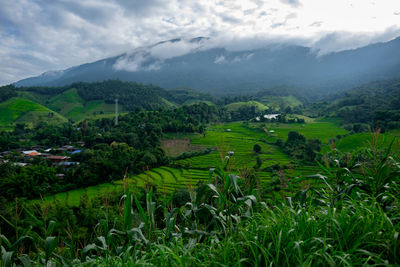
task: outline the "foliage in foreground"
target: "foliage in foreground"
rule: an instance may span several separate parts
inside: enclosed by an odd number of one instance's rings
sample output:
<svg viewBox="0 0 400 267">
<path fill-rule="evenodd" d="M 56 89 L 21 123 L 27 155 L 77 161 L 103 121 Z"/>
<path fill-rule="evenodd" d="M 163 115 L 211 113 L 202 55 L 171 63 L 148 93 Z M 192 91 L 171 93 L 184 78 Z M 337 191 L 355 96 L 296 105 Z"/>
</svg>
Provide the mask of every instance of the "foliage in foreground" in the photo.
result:
<svg viewBox="0 0 400 267">
<path fill-rule="evenodd" d="M 335 158 L 326 159 L 331 167 L 321 166 L 325 172 L 308 178 L 317 181 L 292 197 L 284 197 L 284 201 L 268 205 L 258 200 L 257 181 L 253 176 L 241 177 L 225 173 L 223 167 L 210 170 L 210 184 L 200 186 L 195 190 L 190 190 L 190 200 L 182 206 L 169 207 L 153 201 L 153 190 L 148 191 L 145 200 L 141 201 L 127 189 L 121 200 L 123 211 L 118 223 L 108 218 L 106 213 L 101 221 L 97 224 L 95 241 L 81 249 L 73 248 L 73 240 L 61 239 L 51 234 L 55 223 L 51 222 L 44 226 L 43 237 L 35 236 L 33 232 L 28 232 L 13 243 L 1 235 L 2 265 L 9 266 L 16 264 L 60 264 L 94 266 L 156 265 L 161 266 L 257 265 L 292 266 L 309 266 L 400 265 L 400 227 L 399 190 L 400 165 L 398 160 L 389 155 L 390 148 L 385 153 L 373 147 L 372 149 L 343 161 L 338 152 Z M 24 243 L 34 238 L 38 253 L 24 252 Z"/>
</svg>

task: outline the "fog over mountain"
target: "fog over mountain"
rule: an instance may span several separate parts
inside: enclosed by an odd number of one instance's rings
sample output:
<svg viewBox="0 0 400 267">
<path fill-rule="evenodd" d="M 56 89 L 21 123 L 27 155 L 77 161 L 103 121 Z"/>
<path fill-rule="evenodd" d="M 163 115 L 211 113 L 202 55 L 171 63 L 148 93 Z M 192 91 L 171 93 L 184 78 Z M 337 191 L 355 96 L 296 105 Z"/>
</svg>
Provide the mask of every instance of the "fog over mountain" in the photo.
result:
<svg viewBox="0 0 400 267">
<path fill-rule="evenodd" d="M 244 50 L 218 47 L 210 38 L 199 37 L 190 40 L 176 39 L 158 43 L 151 46 L 138 48 L 131 52 L 70 68 L 65 70 L 46 72 L 39 76 L 26 79 L 16 82 L 17 86 L 43 85 L 48 86 L 63 85 L 79 81 L 99 81 L 109 79 L 116 79 L 154 84 L 169 89 L 183 87 L 219 94 L 226 93 L 244 93 L 263 89 L 279 85 L 294 86 L 322 93 L 346 89 L 369 81 L 390 78 L 400 75 L 400 38 L 384 43 L 378 43 L 355 49 L 321 55 L 316 51 L 307 47 L 288 44 L 270 44 L 251 49 Z"/>
</svg>

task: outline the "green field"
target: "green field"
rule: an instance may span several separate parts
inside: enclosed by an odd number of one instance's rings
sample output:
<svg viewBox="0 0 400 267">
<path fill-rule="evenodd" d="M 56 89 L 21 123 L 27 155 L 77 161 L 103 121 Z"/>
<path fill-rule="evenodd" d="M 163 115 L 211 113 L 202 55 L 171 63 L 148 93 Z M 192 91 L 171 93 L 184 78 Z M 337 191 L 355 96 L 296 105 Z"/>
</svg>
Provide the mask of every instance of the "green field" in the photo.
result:
<svg viewBox="0 0 400 267">
<path fill-rule="evenodd" d="M 282 106 L 286 106 L 295 107 L 303 104 L 300 100 L 293 96 L 264 96 L 258 101 L 260 102 L 266 106 L 276 110 L 279 110 Z"/>
<path fill-rule="evenodd" d="M 374 133 L 359 133 L 347 136 L 340 139 L 335 142 L 335 148 L 339 149 L 340 151 L 347 152 L 353 151 L 361 147 L 369 146 L 372 144 L 374 137 Z M 377 143 L 379 148 L 388 147 L 393 139 L 399 136 L 395 130 L 392 134 L 391 132 L 384 134 L 380 134 L 378 139 L 378 143 Z M 396 147 L 397 141 L 392 149 L 397 149 Z"/>
<path fill-rule="evenodd" d="M 318 138 L 324 143 L 323 151 L 328 151 L 328 141 L 339 134 L 347 134 L 347 131 L 339 127 L 339 122 L 334 119 L 320 119 L 304 125 L 300 124 L 291 124 L 271 123 L 267 124 L 234 122 L 214 125 L 208 127 L 205 135 L 195 134 L 169 134 L 167 138 L 184 139 L 191 139 L 191 145 L 214 148 L 213 152 L 207 154 L 174 161 L 171 165 L 152 169 L 144 173 L 129 176 L 128 183 L 135 187 L 144 187 L 148 184 L 155 187 L 159 193 L 168 195 L 179 188 L 196 186 L 199 181 L 205 182 L 209 180 L 209 169 L 222 166 L 228 151 L 233 151 L 234 155 L 229 157 L 228 172 L 233 173 L 238 173 L 242 170 L 249 169 L 255 166 L 257 156 L 261 156 L 262 164 L 256 173 L 260 181 L 261 191 L 268 183 L 274 174 L 269 167 L 276 165 L 285 166 L 279 175 L 290 183 L 298 177 L 302 177 L 320 172 L 319 168 L 315 165 L 297 165 L 277 146 L 272 144 L 278 139 L 286 140 L 289 131 L 297 131 L 309 138 Z M 124 181 L 120 180 L 110 184 L 104 184 L 83 189 L 79 189 L 46 197 L 45 201 L 51 201 L 55 198 L 64 203 L 67 197 L 69 205 L 78 205 L 81 197 L 86 191 L 89 197 L 94 197 L 107 191 L 122 190 Z M 367 145 L 371 135 L 370 133 L 362 133 L 344 137 L 335 143 L 336 148 L 345 151 L 352 150 Z M 253 152 L 253 144 L 259 144 L 262 149 L 259 155 Z M 380 142 L 387 145 L 390 138 L 380 135 Z M 273 134 L 266 132 L 264 128 L 275 130 Z M 394 131 L 389 137 L 400 133 L 400 131 Z M 301 183 L 295 187 L 302 187 Z"/>
<path fill-rule="evenodd" d="M 101 100 L 96 100 L 85 102 L 78 94 L 76 89 L 72 88 L 60 94 L 49 99 L 48 102 L 49 107 L 57 111 L 61 114 L 70 119 L 77 121 L 81 120 L 85 118 L 97 118 L 96 115 L 106 115 L 113 116 L 115 107 L 114 104 L 107 104 Z M 120 110 L 123 110 L 123 108 L 120 104 Z"/>
<path fill-rule="evenodd" d="M 18 97 L 14 97 L 4 102 L 0 103 L 0 128 L 5 129 L 11 129 L 15 123 L 25 123 L 32 127 L 41 121 L 53 122 L 55 123 L 68 121 L 64 117 L 56 112 L 45 107 L 41 105 L 26 99 L 23 99 Z M 53 116 L 49 116 L 49 113 L 53 113 Z"/>
<path fill-rule="evenodd" d="M 312 122 L 304 124 L 293 124 L 271 123 L 266 123 L 265 127 L 268 131 L 273 130 L 274 132 L 273 134 L 269 134 L 265 139 L 270 142 L 274 142 L 278 139 L 285 141 L 290 131 L 296 131 L 304 135 L 306 138 L 315 139 L 315 138 L 321 140 L 323 144 L 327 144 L 330 139 L 334 138 L 338 135 L 343 135 L 348 133 L 348 131 L 340 127 L 338 121 L 333 119 L 317 119 Z"/>
<path fill-rule="evenodd" d="M 98 119 L 99 118 L 108 118 L 114 116 L 115 108 L 114 104 L 107 104 L 101 100 L 95 100 L 86 102 L 79 96 L 77 89 L 73 88 L 54 96 L 35 93 L 30 92 L 26 91 L 22 91 L 18 92 L 20 97 L 40 104 L 47 107 L 52 110 L 56 111 L 67 119 L 71 119 L 75 121 L 79 121 L 86 118 Z M 124 114 L 122 105 L 119 105 L 119 110 L 121 115 Z M 168 106 L 173 105 L 167 101 L 166 105 Z"/>
<path fill-rule="evenodd" d="M 236 102 L 229 104 L 225 106 L 228 111 L 237 111 L 241 108 L 246 107 L 255 107 L 255 110 L 258 111 L 263 111 L 267 109 L 268 109 L 268 107 L 261 103 L 256 101 L 249 101 L 247 102 Z"/>
<path fill-rule="evenodd" d="M 168 167 L 162 167 L 149 170 L 149 172 L 129 176 L 128 180 L 128 185 L 136 187 L 146 187 L 147 182 L 151 185 L 156 187 L 158 192 L 164 194 L 169 194 L 182 187 L 194 187 L 200 181 L 208 181 L 209 177 L 209 171 L 190 169 L 179 169 Z M 80 199 L 87 192 L 89 199 L 105 193 L 107 191 L 123 191 L 123 180 L 119 180 L 112 183 L 107 183 L 68 191 L 49 196 L 44 197 L 44 202 L 51 202 L 55 199 L 63 203 L 68 203 L 68 205 L 75 206 L 79 205 Z M 38 199 L 33 201 L 39 201 Z"/>
</svg>

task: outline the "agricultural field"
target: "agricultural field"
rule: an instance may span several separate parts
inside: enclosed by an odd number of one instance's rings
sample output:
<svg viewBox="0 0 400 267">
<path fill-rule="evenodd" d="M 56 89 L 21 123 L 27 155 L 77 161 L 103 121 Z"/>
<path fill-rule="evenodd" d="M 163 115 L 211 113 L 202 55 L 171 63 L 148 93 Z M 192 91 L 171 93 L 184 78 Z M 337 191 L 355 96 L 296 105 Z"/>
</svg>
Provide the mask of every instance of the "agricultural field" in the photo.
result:
<svg viewBox="0 0 400 267">
<path fill-rule="evenodd" d="M 308 139 L 319 139 L 325 145 L 327 145 L 330 139 L 334 138 L 338 135 L 344 135 L 349 133 L 348 131 L 340 127 L 339 122 L 334 119 L 317 119 L 309 123 L 301 124 L 293 124 L 271 123 L 265 123 L 263 127 L 262 124 L 253 124 L 254 127 L 265 128 L 265 130 L 269 131 L 273 130 L 274 132 L 270 134 L 266 137 L 266 141 L 274 143 L 279 139 L 286 141 L 289 131 L 296 131 L 302 134 Z"/>
<path fill-rule="evenodd" d="M 340 139 L 335 142 L 334 147 L 344 152 L 350 152 L 358 149 L 359 148 L 367 146 L 371 146 L 372 142 L 375 133 L 356 133 L 358 134 L 349 135 L 344 137 Z M 377 146 L 381 148 L 389 146 L 393 139 L 399 136 L 397 131 L 392 131 L 394 132 L 389 132 L 384 134 L 380 134 L 378 140 Z M 398 143 L 398 139 L 394 144 L 393 149 L 397 149 Z"/>
<path fill-rule="evenodd" d="M 161 146 L 162 148 L 165 152 L 167 156 L 170 156 L 175 157 L 187 152 L 199 151 L 200 150 L 204 149 L 204 146 L 191 144 L 191 140 L 189 139 L 165 139 L 161 140 Z"/>
<path fill-rule="evenodd" d="M 250 123 L 237 122 L 212 125 L 208 127 L 205 134 L 167 134 L 168 140 L 164 140 L 164 148 L 171 147 L 179 143 L 174 155 L 199 149 L 212 148 L 212 152 L 207 154 L 174 161 L 168 166 L 159 167 L 140 174 L 128 176 L 127 182 L 131 186 L 138 187 L 155 186 L 158 193 L 168 195 L 179 188 L 194 187 L 197 183 L 209 181 L 209 169 L 224 165 L 229 156 L 229 163 L 226 169 L 231 173 L 239 173 L 254 167 L 258 156 L 261 158 L 262 163 L 254 174 L 258 177 L 261 188 L 266 188 L 273 177 L 285 180 L 288 183 L 293 183 L 297 177 L 303 177 L 314 174 L 319 173 L 321 169 L 316 165 L 298 165 L 290 159 L 288 155 L 283 152 L 281 148 L 273 144 L 278 139 L 286 140 L 289 131 L 297 131 L 309 138 L 318 138 L 324 143 L 323 152 L 329 151 L 328 141 L 339 134 L 345 134 L 349 132 L 339 127 L 338 121 L 323 119 L 304 124 Z M 86 192 L 90 198 L 107 191 L 122 190 L 124 182 L 120 180 L 113 183 L 104 184 L 57 194 L 45 198 L 46 201 L 51 201 L 55 198 L 62 202 L 68 201 L 68 205 L 78 205 L 81 196 Z M 346 136 L 335 143 L 336 148 L 347 151 L 361 147 L 368 144 L 371 134 L 367 133 Z M 257 154 L 252 150 L 255 144 L 261 145 L 261 152 Z M 279 171 L 274 171 L 270 168 L 277 165 L 285 167 Z M 388 139 L 381 135 L 381 141 L 388 144 Z M 274 133 L 270 134 L 266 129 L 274 129 Z M 306 186 L 301 184 L 295 188 Z M 235 153 L 229 155 L 230 150 Z"/>
<path fill-rule="evenodd" d="M 73 88 L 51 98 L 47 101 L 49 106 L 60 113 L 66 117 L 75 121 L 81 120 L 85 118 L 92 117 L 96 118 L 96 115 L 102 115 L 109 114 L 113 116 L 115 108 L 113 104 L 107 104 L 100 100 L 96 100 L 85 102 L 78 94 L 76 89 Z M 119 110 L 123 110 L 123 108 L 120 104 Z"/>
<path fill-rule="evenodd" d="M 102 100 L 84 101 L 78 94 L 77 89 L 72 88 L 57 95 L 46 95 L 25 91 L 18 92 L 19 98 L 35 102 L 52 110 L 55 111 L 66 118 L 74 121 L 78 121 L 89 118 L 94 119 L 106 118 L 114 116 L 115 108 L 114 104 L 107 104 Z M 121 115 L 125 114 L 123 105 L 119 105 L 119 110 Z"/>
<path fill-rule="evenodd" d="M 35 125 L 39 122 L 44 120 L 56 123 L 68 121 L 64 117 L 56 112 L 45 107 L 41 105 L 26 99 L 23 99 L 18 97 L 14 97 L 0 104 L 0 129 L 12 129 L 14 123 L 25 123 L 31 127 Z M 50 112 L 54 115 L 49 116 Z"/>
<path fill-rule="evenodd" d="M 146 187 L 146 185 L 154 186 L 159 193 L 168 195 L 178 189 L 184 187 L 192 187 L 196 186 L 198 182 L 202 181 L 204 182 L 209 181 L 209 171 L 193 169 L 179 169 L 166 166 L 152 169 L 147 172 L 136 175 L 132 175 L 127 178 L 127 184 L 131 187 Z M 80 199 L 86 193 L 90 199 L 108 191 L 123 191 L 124 183 L 122 179 L 111 183 L 107 183 L 68 191 L 56 194 L 52 196 L 47 196 L 42 199 L 46 202 L 51 202 L 55 200 L 59 201 L 62 203 L 66 203 L 71 206 L 75 206 L 79 205 Z M 41 200 L 33 200 L 37 202 Z"/>
</svg>

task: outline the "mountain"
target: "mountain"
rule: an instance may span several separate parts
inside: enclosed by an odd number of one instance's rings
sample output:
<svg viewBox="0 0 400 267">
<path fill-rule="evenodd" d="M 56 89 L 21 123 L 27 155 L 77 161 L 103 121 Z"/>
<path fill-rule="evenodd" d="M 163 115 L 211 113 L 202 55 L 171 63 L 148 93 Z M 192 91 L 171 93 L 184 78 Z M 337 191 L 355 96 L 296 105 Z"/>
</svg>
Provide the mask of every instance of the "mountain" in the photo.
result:
<svg viewBox="0 0 400 267">
<path fill-rule="evenodd" d="M 169 89 L 186 87 L 215 94 L 224 94 L 229 93 L 240 94 L 252 92 L 283 85 L 296 87 L 300 90 L 316 93 L 333 93 L 376 80 L 393 78 L 400 76 L 400 37 L 389 42 L 372 44 L 361 48 L 332 53 L 320 56 L 310 48 L 292 45 L 268 45 L 263 48 L 234 51 L 221 47 L 210 45 L 211 39 L 201 37 L 190 40 L 176 39 L 137 49 L 131 52 L 70 68 L 65 70 L 46 72 L 39 76 L 21 80 L 15 83 L 16 86 L 61 86 L 80 81 L 92 82 L 110 79 L 119 79 L 123 81 L 132 81 L 155 85 Z"/>
</svg>

